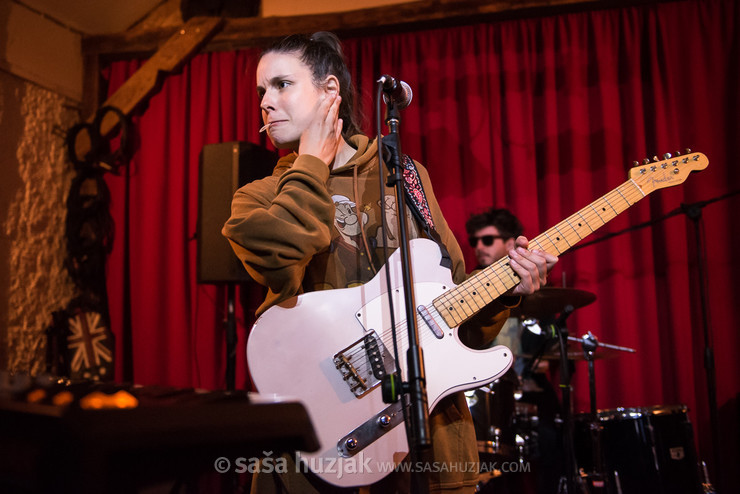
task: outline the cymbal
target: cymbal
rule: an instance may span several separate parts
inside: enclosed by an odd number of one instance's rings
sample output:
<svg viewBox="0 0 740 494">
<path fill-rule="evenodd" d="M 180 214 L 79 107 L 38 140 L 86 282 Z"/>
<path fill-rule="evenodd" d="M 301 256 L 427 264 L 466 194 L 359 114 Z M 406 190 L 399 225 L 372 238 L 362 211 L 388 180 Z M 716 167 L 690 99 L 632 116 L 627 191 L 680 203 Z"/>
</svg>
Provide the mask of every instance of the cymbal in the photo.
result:
<svg viewBox="0 0 740 494">
<path fill-rule="evenodd" d="M 569 304 L 575 308 L 579 308 L 589 304 L 596 300 L 596 295 L 590 292 L 583 290 L 570 288 L 550 287 L 544 287 L 530 295 L 523 296 L 521 304 L 518 307 L 511 309 L 511 316 L 526 316 L 538 319 L 541 319 L 560 314 Z"/>
</svg>

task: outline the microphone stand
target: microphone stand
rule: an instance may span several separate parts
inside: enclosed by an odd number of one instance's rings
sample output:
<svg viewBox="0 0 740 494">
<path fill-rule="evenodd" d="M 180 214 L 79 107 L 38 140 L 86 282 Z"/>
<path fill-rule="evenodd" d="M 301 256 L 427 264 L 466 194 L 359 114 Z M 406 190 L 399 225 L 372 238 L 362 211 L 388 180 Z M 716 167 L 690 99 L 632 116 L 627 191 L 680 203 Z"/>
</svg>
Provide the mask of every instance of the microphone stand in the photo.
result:
<svg viewBox="0 0 740 494">
<path fill-rule="evenodd" d="M 703 228 L 702 221 L 702 209 L 713 201 L 706 201 L 697 203 L 681 205 L 681 211 L 693 222 L 697 253 L 697 264 L 702 322 L 704 342 L 704 363 L 706 378 L 710 419 L 710 431 L 712 439 L 712 448 L 715 472 L 721 472 L 721 456 L 719 444 L 719 426 L 718 409 L 716 393 L 716 377 L 714 355 L 711 329 L 709 324 L 704 263 L 704 252 L 701 234 Z"/>
<path fill-rule="evenodd" d="M 386 163 L 389 169 L 388 186 L 395 187 L 399 235 L 399 245 L 403 278 L 403 287 L 409 346 L 407 352 L 407 382 L 402 385 L 402 400 L 404 400 L 403 394 L 409 394 L 409 407 L 407 433 L 411 457 L 414 464 L 423 460 L 423 450 L 427 450 L 431 445 L 431 434 L 429 424 L 429 413 L 422 350 L 419 343 L 411 261 L 410 257 L 403 172 L 401 161 L 402 154 L 399 134 L 400 112 L 392 98 L 388 100 L 386 123 L 390 133 L 382 139 L 382 144 L 389 157 Z M 428 478 L 421 472 L 416 472 L 412 477 L 412 492 L 428 492 Z"/>
</svg>

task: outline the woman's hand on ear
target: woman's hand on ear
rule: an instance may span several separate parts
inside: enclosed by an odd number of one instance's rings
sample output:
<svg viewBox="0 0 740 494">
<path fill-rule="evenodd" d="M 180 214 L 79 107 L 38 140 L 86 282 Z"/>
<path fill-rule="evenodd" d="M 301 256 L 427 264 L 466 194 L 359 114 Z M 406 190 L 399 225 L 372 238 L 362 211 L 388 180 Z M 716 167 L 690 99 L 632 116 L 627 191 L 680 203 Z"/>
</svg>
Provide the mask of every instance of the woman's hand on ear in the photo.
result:
<svg viewBox="0 0 740 494">
<path fill-rule="evenodd" d="M 343 121 L 338 116 L 342 98 L 337 90 L 327 89 L 324 97 L 320 99 L 315 110 L 314 119 L 301 136 L 298 154 L 310 154 L 319 158 L 331 167 L 331 166 L 342 143 L 342 131 Z"/>
</svg>

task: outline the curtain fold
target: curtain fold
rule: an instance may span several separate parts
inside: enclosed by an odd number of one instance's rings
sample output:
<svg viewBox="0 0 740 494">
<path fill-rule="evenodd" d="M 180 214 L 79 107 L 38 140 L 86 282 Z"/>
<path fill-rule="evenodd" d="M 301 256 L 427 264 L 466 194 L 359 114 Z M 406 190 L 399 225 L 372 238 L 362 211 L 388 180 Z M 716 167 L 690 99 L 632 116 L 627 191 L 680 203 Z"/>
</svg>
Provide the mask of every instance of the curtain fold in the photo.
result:
<svg viewBox="0 0 740 494">
<path fill-rule="evenodd" d="M 463 247 L 469 267 L 474 264 L 473 251 L 466 246 L 464 224 L 469 215 L 491 206 L 510 208 L 521 219 L 531 239 L 626 181 L 632 161 L 689 147 L 709 156 L 710 166 L 678 187 L 656 191 L 597 232 L 593 238 L 662 217 L 681 205 L 709 200 L 740 189 L 740 176 L 734 154 L 740 135 L 740 6 L 729 0 L 695 0 L 343 40 L 365 115 L 373 117 L 374 80 L 386 72 L 411 84 L 415 99 L 402 115 L 403 150 L 428 166 L 441 207 Z M 202 145 L 236 140 L 265 144 L 254 81 L 258 50 L 198 54 L 178 74 L 170 75 L 135 121 L 139 147 L 129 167 L 130 187 L 126 188 L 122 177 L 109 176 L 117 234 L 108 274 L 112 327 L 120 342 L 123 337 L 123 209 L 128 196 L 130 220 L 131 334 L 134 380 L 138 383 L 216 388 L 224 386 L 224 288 L 195 284 L 198 160 Z M 740 265 L 731 251 L 739 234 L 735 218 L 740 202 L 737 195 L 705 206 L 699 226 L 704 244 L 697 250 L 693 223 L 682 213 L 644 228 L 563 255 L 550 282 L 595 292 L 598 301 L 574 312 L 567 324 L 573 335 L 592 331 L 601 341 L 636 348 L 637 353 L 595 363 L 599 408 L 686 403 L 698 434 L 701 452 L 708 457 L 709 421 L 704 363 L 704 337 L 697 263 L 701 255 L 706 266 L 709 322 L 715 352 L 720 415 L 736 418 L 722 421 L 725 450 L 736 435 L 740 337 L 735 327 Z M 252 313 L 240 313 L 237 385 L 249 388 L 244 348 Z M 141 65 L 142 61 L 115 62 L 105 70 L 111 94 Z M 575 363 L 575 410 L 588 410 L 588 380 L 586 363 Z M 259 289 L 245 285 L 244 298 L 259 299 Z M 122 376 L 122 345 L 117 345 L 118 378 Z M 374 135 L 372 117 L 365 130 Z"/>
</svg>

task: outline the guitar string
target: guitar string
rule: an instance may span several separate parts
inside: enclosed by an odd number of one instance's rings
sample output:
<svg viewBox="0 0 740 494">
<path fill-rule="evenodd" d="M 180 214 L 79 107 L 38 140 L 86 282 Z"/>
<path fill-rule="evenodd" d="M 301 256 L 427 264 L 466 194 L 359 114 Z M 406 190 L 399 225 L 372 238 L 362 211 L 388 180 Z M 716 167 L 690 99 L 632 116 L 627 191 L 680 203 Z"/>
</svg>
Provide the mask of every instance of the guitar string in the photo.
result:
<svg viewBox="0 0 740 494">
<path fill-rule="evenodd" d="M 545 236 L 555 250 L 560 254 L 564 252 L 598 229 L 633 205 L 644 197 L 637 185 L 629 180 L 559 223 L 532 241 L 538 243 L 541 250 L 547 250 L 542 247 L 542 237 Z M 515 281 L 508 263 L 509 257 L 507 256 L 489 270 L 485 271 L 496 275 L 500 283 L 506 286 L 501 277 L 501 273 Z M 581 236 L 573 225 L 573 220 L 579 216 L 590 230 L 589 235 Z M 556 232 L 559 234 L 558 241 L 562 238 L 568 245 L 566 249 L 561 250 L 556 243 L 549 238 L 548 232 L 552 233 Z M 420 343 L 431 337 L 435 337 L 430 331 L 420 330 Z M 405 333 L 400 333 L 399 344 L 403 349 L 409 336 Z M 359 372 L 367 371 L 370 364 L 363 358 L 364 363 L 355 368 Z M 606 215 L 599 214 L 595 207 L 600 200 L 610 207 L 606 210 L 603 205 L 599 205 Z M 432 304 L 425 307 L 433 314 L 437 314 L 438 318 L 443 319 L 441 315 Z M 391 330 L 387 329 L 379 335 L 382 342 L 390 336 Z M 478 286 L 483 287 L 483 282 L 474 276 L 467 285 L 478 283 Z M 423 328 L 426 324 L 421 317 L 417 315 L 417 328 Z M 619 198 L 627 205 L 623 208 L 619 205 L 615 207 L 614 201 Z M 363 346 L 348 355 L 354 357 L 363 352 Z M 597 217 L 602 223 L 594 229 L 590 226 Z M 396 326 L 397 331 L 404 327 L 407 320 L 403 319 Z M 570 228 L 573 232 L 564 234 L 560 231 L 566 227 Z M 635 185 L 623 194 L 620 190 L 629 185 Z M 437 298 L 443 298 L 456 289 L 454 288 Z M 479 311 L 482 307 L 476 302 L 476 307 L 473 314 Z M 432 316 L 438 325 L 442 322 L 446 327 L 447 324 Z M 573 243 L 568 241 L 568 235 L 571 240 L 576 239 Z M 486 290 L 489 296 L 491 296 L 490 291 Z M 605 222 L 604 216 L 609 217 Z M 493 300 L 502 294 L 499 293 Z M 613 213 L 608 213 L 610 208 Z M 471 299 L 475 302 L 475 296 Z M 384 341 L 384 346 L 388 348 Z"/>
<path fill-rule="evenodd" d="M 557 231 L 570 248 L 588 235 L 581 236 L 573 225 L 574 219 L 580 217 L 587 225 L 592 232 L 599 228 L 644 197 L 638 186 L 631 181 L 627 181 L 616 189 L 598 199 L 585 208 L 559 223 L 552 228 L 548 232 Z M 512 271 L 509 266 L 509 257 L 506 256 L 490 268 L 469 279 L 470 283 L 461 284 L 436 299 L 447 306 L 455 304 L 454 300 L 459 294 L 469 291 L 465 288 L 477 286 L 483 288 L 493 300 L 503 293 L 496 286 L 495 280 L 492 284 L 497 296 L 492 296 L 490 292 L 485 286 L 490 286 L 493 276 L 499 279 L 500 284 L 506 289 L 506 284 L 501 278 L 501 274 L 510 277 Z M 541 250 L 552 251 L 543 247 L 544 237 L 560 255 L 568 249 L 561 250 L 549 237 L 546 232 L 532 240 Z M 604 201 L 614 213 L 600 214 L 596 211 L 595 207 L 599 201 Z M 618 197 L 628 205 L 620 211 L 616 211 L 618 207 L 613 204 Z M 567 232 L 571 240 L 577 240 L 569 243 L 565 235 L 561 232 L 566 226 L 573 230 L 573 233 Z M 597 218 L 601 220 L 601 224 L 594 229 L 590 226 Z M 618 191 L 628 185 L 635 185 L 622 193 Z M 605 222 L 604 217 L 609 217 Z M 484 280 L 489 282 L 484 285 Z"/>
<path fill-rule="evenodd" d="M 675 166 L 699 161 L 700 153 L 693 156 L 685 156 L 681 159 L 666 160 L 649 165 L 652 169 L 649 173 L 635 176 L 554 226 L 530 242 L 542 250 L 553 251 L 543 247 L 548 244 L 561 255 L 566 251 L 599 228 L 618 216 L 645 197 L 644 186 L 658 168 L 664 170 L 669 166 Z M 458 286 L 441 295 L 433 301 L 456 311 L 456 299 L 460 300 L 459 306 L 464 316 L 463 321 L 478 311 L 482 307 L 477 302 L 475 295 L 482 288 L 493 301 L 509 288 L 500 275 L 511 277 L 512 271 L 509 266 L 508 256 Z M 583 222 L 591 231 L 582 236 L 573 224 L 576 224 L 583 231 Z M 470 300 L 475 302 L 476 307 L 472 312 L 466 309 L 463 303 L 470 308 Z M 492 279 L 495 275 L 504 290 L 500 290 Z M 594 228 L 591 226 L 597 218 L 602 222 Z M 465 296 L 471 289 L 475 291 L 472 298 Z M 558 235 L 555 242 L 550 238 L 550 234 Z M 488 288 L 492 285 L 495 292 L 494 296 Z M 564 249 L 560 248 L 564 241 L 567 245 Z M 453 316 L 453 322 L 458 322 L 458 318 Z M 512 279 L 513 287 L 517 280 Z M 596 208 L 602 209 L 600 214 Z"/>
<path fill-rule="evenodd" d="M 548 250 L 543 247 L 544 236 L 551 246 L 561 254 L 622 213 L 645 197 L 640 186 L 635 182 L 640 181 L 644 182 L 648 177 L 644 175 L 629 180 L 557 224 L 533 240 L 541 250 Z M 489 269 L 481 272 L 494 274 L 505 287 L 500 275 L 505 274 L 511 278 L 511 270 L 508 263 L 508 255 Z M 442 316 L 433 304 L 426 306 L 432 318 L 437 324 L 447 326 Z M 579 216 L 591 231 L 582 237 L 573 225 L 573 220 Z M 557 243 L 552 241 L 549 237 L 548 233 L 558 232 L 559 236 L 556 240 L 563 239 L 568 245 L 566 249 L 560 250 Z M 595 207 L 599 201 L 603 201 L 612 210 L 613 214 L 602 206 L 601 208 L 608 218 L 604 221 L 604 215 L 600 214 Z M 420 343 L 431 337 L 436 338 L 430 330 L 420 330 Z M 384 341 L 391 335 L 391 329 L 386 329 L 379 336 L 387 352 L 388 346 Z M 434 300 L 443 299 L 448 301 L 457 286 Z M 483 282 L 476 277 L 472 277 L 470 285 L 484 287 Z M 402 348 L 409 336 L 402 332 L 398 340 Z M 417 315 L 417 328 L 423 328 L 426 324 L 423 319 Z M 616 206 L 612 203 L 619 198 L 626 203 L 626 207 Z M 354 357 L 363 351 L 361 346 L 359 350 L 349 353 L 349 357 Z M 602 223 L 593 229 L 591 225 L 597 217 Z M 407 323 L 405 319 L 396 324 L 397 331 Z M 564 234 L 560 229 L 569 228 L 574 232 Z M 360 365 L 359 370 L 366 370 L 369 364 Z M 476 301 L 476 309 L 473 314 L 482 308 Z M 492 300 L 501 295 L 493 284 L 498 294 Z M 484 289 L 491 297 L 490 290 Z M 569 235 L 571 240 L 575 239 L 574 244 L 569 239 Z M 490 282 L 485 284 L 490 287 Z M 582 224 L 578 223 L 580 229 Z M 484 277 L 488 278 L 487 273 Z M 480 291 L 478 288 L 475 293 Z"/>
</svg>

